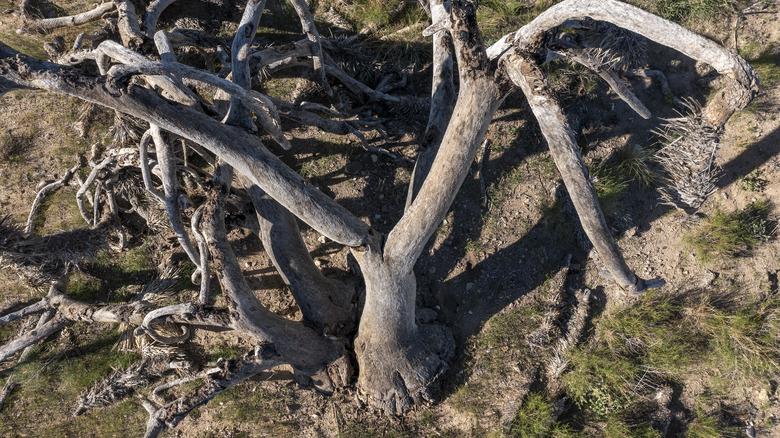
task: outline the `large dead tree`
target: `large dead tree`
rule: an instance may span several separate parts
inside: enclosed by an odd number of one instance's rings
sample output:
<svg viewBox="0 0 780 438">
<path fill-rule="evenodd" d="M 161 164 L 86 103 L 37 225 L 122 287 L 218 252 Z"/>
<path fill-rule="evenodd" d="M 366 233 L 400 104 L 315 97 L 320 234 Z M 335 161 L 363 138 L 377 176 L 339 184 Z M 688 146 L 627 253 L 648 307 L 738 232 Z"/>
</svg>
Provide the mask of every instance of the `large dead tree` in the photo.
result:
<svg viewBox="0 0 780 438">
<path fill-rule="evenodd" d="M 279 120 L 290 119 L 338 134 L 364 136 L 363 132 L 383 129 L 377 118 L 348 112 L 332 83 L 366 103 L 402 104 L 409 98 L 392 95 L 388 80 L 373 88 L 348 74 L 327 52 L 334 42 L 322 39 L 304 0 L 290 0 L 301 21 L 305 38 L 291 45 L 258 49 L 251 46 L 266 1 L 249 1 L 228 55 L 201 33 L 179 29 L 157 30 L 158 19 L 171 1 L 156 0 L 139 16 L 129 1 L 118 1 L 56 24 L 77 23 L 116 7 L 118 42 L 111 39 L 112 32 L 92 37 L 93 48 L 83 49 L 81 41 L 49 63 L 27 57 L 0 43 L 0 93 L 22 88 L 34 88 L 69 95 L 117 112 L 119 121 L 140 120 L 145 131 L 138 150 L 117 148 L 95 166 L 79 191 L 79 206 L 91 186 L 95 206 L 92 218 L 82 207 L 85 220 L 100 233 L 117 233 L 109 244 L 125 244 L 116 197 L 123 197 L 151 223 L 154 209 L 166 210 L 179 244 L 197 269 L 193 280 L 202 287 L 198 302 L 159 307 L 145 295 L 127 304 L 99 305 L 78 302 L 64 295 L 69 263 L 59 263 L 47 298 L 1 318 L 2 323 L 31 314 L 45 314 L 37 328 L 0 347 L 0 362 L 75 321 L 126 324 L 161 346 L 182 343 L 193 329 L 236 330 L 256 340 L 256 351 L 197 375 L 205 384 L 171 403 L 143 401 L 150 414 L 147 437 L 175 426 L 190 410 L 249 377 L 280 364 L 291 365 L 300 382 L 312 384 L 324 392 L 350 383 L 357 372 L 356 386 L 362 399 L 389 413 L 403 413 L 417 402 L 430 399 L 453 354 L 453 336 L 446 326 L 415 321 L 416 278 L 412 267 L 449 209 L 476 156 L 493 116 L 513 87 L 520 88 L 538 122 L 585 231 L 618 287 L 626 293 L 642 292 L 648 285 L 628 267 L 608 228 L 570 126 L 540 66 L 551 58 L 565 58 L 594 70 L 644 118 L 650 113 L 618 76 L 638 67 L 614 40 L 646 38 L 709 65 L 726 78 L 725 85 L 701 108 L 700 121 L 717 132 L 734 112 L 748 104 L 757 91 L 757 75 L 741 57 L 684 28 L 617 0 L 567 0 L 554 5 L 528 24 L 486 48 L 476 21 L 476 2 L 468 0 L 430 0 L 431 25 L 424 33 L 433 36 L 433 82 L 428 123 L 410 187 L 405 212 L 389 234 L 378 233 L 280 161 L 259 139 L 258 132 L 268 133 L 283 149 L 290 147 Z M 224 205 L 231 190 L 246 192 L 254 205 L 264 248 L 289 287 L 306 321 L 294 322 L 265 309 L 248 286 L 226 234 Z M 293 66 L 309 68 L 332 105 L 283 102 L 252 89 L 253 79 Z M 326 278 L 314 262 L 302 240 L 297 220 L 352 251 L 363 285 Z M 177 182 L 177 173 L 195 173 L 176 155 L 180 144 L 197 151 L 215 167 L 207 197 L 201 205 L 193 205 Z M 222 69 L 218 73 L 177 62 L 176 49 L 187 46 L 222 57 Z M 14 237 L 0 241 L 3 252 L 16 254 L 15 264 L 31 269 L 23 245 L 35 237 L 16 229 Z M 227 298 L 227 309 L 207 308 L 211 288 L 220 287 Z M 182 206 L 193 208 L 189 228 L 182 219 Z M 213 103 L 192 91 L 197 88 L 213 95 Z M 155 389 L 155 394 L 185 380 L 180 379 Z M 121 177 L 136 168 L 143 177 Z M 146 204 L 138 201 L 138 190 L 146 191 Z M 349 354 L 357 359 L 358 371 L 351 369 Z M 97 207 L 105 199 L 105 212 Z"/>
</svg>

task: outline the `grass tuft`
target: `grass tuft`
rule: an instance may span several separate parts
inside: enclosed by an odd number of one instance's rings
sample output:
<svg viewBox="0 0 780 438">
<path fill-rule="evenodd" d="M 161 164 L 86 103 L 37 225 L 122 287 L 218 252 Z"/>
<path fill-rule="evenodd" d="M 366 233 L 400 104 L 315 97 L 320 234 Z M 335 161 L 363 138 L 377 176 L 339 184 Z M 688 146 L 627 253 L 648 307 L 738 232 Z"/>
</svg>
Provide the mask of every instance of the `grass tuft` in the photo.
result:
<svg viewBox="0 0 780 438">
<path fill-rule="evenodd" d="M 679 22 L 683 22 L 712 19 L 713 17 L 730 12 L 735 2 L 731 0 L 661 0 L 656 6 L 658 13 L 664 18 Z"/>
<path fill-rule="evenodd" d="M 686 242 L 693 247 L 702 262 L 709 263 L 723 256 L 733 257 L 747 255 L 754 246 L 773 237 L 775 228 L 768 219 L 769 204 L 764 201 L 755 201 L 742 210 L 729 214 L 717 210 L 712 217 L 698 232 L 686 237 Z"/>
</svg>

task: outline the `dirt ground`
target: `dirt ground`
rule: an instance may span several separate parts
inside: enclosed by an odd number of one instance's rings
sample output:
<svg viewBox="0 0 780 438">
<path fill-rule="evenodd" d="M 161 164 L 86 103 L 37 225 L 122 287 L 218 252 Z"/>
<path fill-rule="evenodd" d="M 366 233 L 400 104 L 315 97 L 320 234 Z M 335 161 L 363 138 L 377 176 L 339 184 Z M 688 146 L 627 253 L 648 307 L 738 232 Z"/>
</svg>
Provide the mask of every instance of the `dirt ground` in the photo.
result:
<svg viewBox="0 0 780 438">
<path fill-rule="evenodd" d="M 576 219 L 540 133 L 519 91 L 513 93 L 491 123 L 480 173 L 476 162 L 447 216 L 415 267 L 418 281 L 418 309 L 433 309 L 437 321 L 453 329 L 459 352 L 445 380 L 440 403 L 420 408 L 404 418 L 389 418 L 372 412 L 358 401 L 351 387 L 326 398 L 309 389 L 298 389 L 284 369 L 265 373 L 244 383 L 197 410 L 166 436 L 460 436 L 500 434 L 502 404 L 516 407 L 519 401 L 509 392 L 528 390 L 529 381 L 522 372 L 495 385 L 509 394 L 478 416 L 457 406 L 457 395 L 462 386 L 479 379 L 479 367 L 471 363 L 467 348 L 493 318 L 521 306 L 562 267 L 566 255 L 571 255 L 572 268 L 567 285 L 594 290 L 594 309 L 625 305 L 614 286 L 599 275 L 603 266 L 583 242 Z M 697 31 L 764 63 L 758 73 L 767 79 L 756 102 L 728 121 L 716 162 L 724 170 L 717 190 L 694 216 L 665 205 L 656 187 L 631 182 L 618 199 L 617 207 L 607 211 L 608 221 L 630 267 L 642 278 L 665 280 L 664 293 L 727 283 L 738 289 L 743 298 L 777 292 L 780 251 L 776 238 L 760 245 L 747 255 L 703 263 L 685 239 L 716 211 L 735 212 L 758 200 L 769 201 L 769 218 L 777 221 L 780 195 L 780 82 L 777 71 L 780 54 L 780 23 L 777 12 L 745 15 L 736 25 L 701 24 Z M 97 126 L 83 139 L 72 128 L 81 105 L 77 100 L 24 90 L 0 98 L 0 134 L 22 145 L 18 151 L 1 151 L 5 159 L 0 162 L 0 212 L 23 222 L 40 183 L 56 179 L 105 135 Z M 362 149 L 358 142 L 300 126 L 289 129 L 293 151 L 274 151 L 318 187 L 380 232 L 388 232 L 402 215 L 412 163 Z M 587 165 L 594 166 L 609 159 L 616 151 L 630 147 L 654 148 L 661 117 L 675 117 L 677 108 L 666 100 L 653 80 L 631 79 L 630 86 L 653 113 L 651 120 L 642 120 L 600 82 L 577 73 L 559 80 L 580 89 L 566 107 L 569 116 L 577 119 L 578 138 Z M 270 310 L 295 319 L 302 317 L 247 222 L 253 219 L 236 203 L 230 235 L 250 285 Z M 675 96 L 704 99 L 711 90 L 698 65 L 678 54 L 650 45 L 650 65 L 664 72 Z M 12 424 L 14 436 L 36 436 L 41 429 L 56 437 L 58 426 L 72 421 L 63 406 L 53 420 L 25 418 L 22 399 L 13 397 L 0 414 L 0 423 Z M 37 231 L 44 234 L 85 226 L 75 206 L 75 186 L 60 191 L 47 205 Z M 770 391 L 757 391 L 748 395 L 761 410 L 753 416 L 757 437 L 780 436 L 780 390 L 776 378 Z M 305 241 L 326 273 L 341 276 L 347 269 L 347 250 L 303 226 Z M 44 293 L 30 289 L 8 270 L 0 272 L 0 308 L 7 309 Z M 370 144 L 414 160 L 420 129 L 397 130 L 393 143 L 372 137 Z M 241 351 L 250 347 L 249 341 L 234 336 L 212 337 L 198 336 L 208 351 Z M 687 376 L 678 399 L 687 413 L 701 390 L 694 376 Z M 5 42 L 18 22 L 9 14 L 0 16 L 0 38 Z M 764 182 L 755 191 L 740 182 L 750 173 Z M 296 92 L 297 81 L 288 79 L 272 83 L 289 93 Z M 166 248 L 149 256 L 157 263 L 176 256 Z M 108 436 L 114 433 L 76 428 L 74 435 Z M 126 417 L 135 420 L 146 415 L 134 398 L 129 404 L 137 412 Z M 428 84 L 417 84 L 404 91 L 421 92 Z M 676 421 L 679 429 L 687 420 L 682 413 Z M 14 333 L 4 331 L 0 338 L 4 342 Z M 137 235 L 134 245 L 142 245 L 144 236 Z M 740 436 L 745 436 L 745 424 L 739 423 Z M 0 376 L 8 375 L 10 368 L 3 366 Z M 0 0 L 0 9 L 11 6 Z"/>
</svg>

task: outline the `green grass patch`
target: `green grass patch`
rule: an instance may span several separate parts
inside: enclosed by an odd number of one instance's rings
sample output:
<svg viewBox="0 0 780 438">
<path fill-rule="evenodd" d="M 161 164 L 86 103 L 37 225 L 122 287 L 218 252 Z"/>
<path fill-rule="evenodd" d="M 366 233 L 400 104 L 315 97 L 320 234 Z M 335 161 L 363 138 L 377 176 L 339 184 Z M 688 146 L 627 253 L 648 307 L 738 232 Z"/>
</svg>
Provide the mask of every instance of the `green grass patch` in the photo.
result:
<svg viewBox="0 0 780 438">
<path fill-rule="evenodd" d="M 661 17 L 678 22 L 686 22 L 710 20 L 717 16 L 731 12 L 733 7 L 736 2 L 731 0 L 660 0 L 655 7 L 657 12 Z"/>
<path fill-rule="evenodd" d="M 211 362 L 215 362 L 221 358 L 227 360 L 234 359 L 240 357 L 245 351 L 242 350 L 236 347 L 220 345 L 211 345 L 207 350 L 207 355 Z"/>
<path fill-rule="evenodd" d="M 746 175 L 739 178 L 737 182 L 742 189 L 746 191 L 753 192 L 762 192 L 768 183 L 766 179 L 762 178 L 762 172 L 757 169 L 752 171 Z"/>
<path fill-rule="evenodd" d="M 516 373 L 512 366 L 522 368 L 532 368 L 536 355 L 531 351 L 525 336 L 537 327 L 543 311 L 541 303 L 537 303 L 519 307 L 511 311 L 493 316 L 478 334 L 471 337 L 467 344 L 467 360 L 466 371 L 473 376 L 468 382 L 460 386 L 451 398 L 453 405 L 457 410 L 481 417 L 494 394 L 492 382 L 503 379 L 510 373 Z"/>
<path fill-rule="evenodd" d="M 558 2 L 558 0 L 541 0 L 530 2 L 515 0 L 485 0 L 480 2 L 477 12 L 477 19 L 486 44 L 489 46 L 505 35 L 516 31 L 521 27 L 529 22 L 546 9 Z"/>
<path fill-rule="evenodd" d="M 769 204 L 764 201 L 755 201 L 742 210 L 728 214 L 716 209 L 712 217 L 696 232 L 686 237 L 685 241 L 696 251 L 698 259 L 705 263 L 709 263 L 725 256 L 734 257 L 748 254 L 752 248 L 760 242 L 770 240 L 774 234 L 774 226 L 768 219 Z"/>
<path fill-rule="evenodd" d="M 10 373 L 13 379 L 20 384 L 18 391 L 14 392 L 0 412 L 0 422 L 6 429 L 22 436 L 56 437 L 65 436 L 140 436 L 143 432 L 147 415 L 137 402 L 131 399 L 102 409 L 94 409 L 78 417 L 73 417 L 74 403 L 79 394 L 110 373 L 113 368 L 124 368 L 137 359 L 137 355 L 111 351 L 110 347 L 118 337 L 117 333 L 100 330 L 96 341 L 79 342 L 78 349 L 71 349 L 57 340 L 36 346 L 27 362 L 16 366 Z M 86 332 L 91 328 L 87 324 L 77 323 L 68 328 L 74 339 L 95 339 L 95 334 Z"/>
<path fill-rule="evenodd" d="M 770 389 L 770 381 L 780 370 L 780 302 L 776 299 L 742 301 L 739 308 L 732 307 L 727 300 L 717 299 L 718 294 L 699 292 L 673 296 L 657 291 L 650 291 L 634 304 L 601 316 L 596 322 L 596 336 L 591 344 L 577 347 L 572 353 L 569 371 L 562 377 L 566 394 L 572 398 L 580 409 L 586 422 L 607 421 L 616 432 L 606 436 L 654 436 L 651 429 L 641 422 L 644 397 L 654 393 L 660 386 L 683 382 L 690 376 L 697 376 L 705 392 L 721 399 L 734 395 L 736 388 Z M 690 426 L 690 436 L 709 436 L 706 414 L 699 414 L 699 419 Z M 618 432 L 627 427 L 631 432 Z"/>
<path fill-rule="evenodd" d="M 517 438 L 527 438 L 550 437 L 557 438 L 572 437 L 585 437 L 585 434 L 576 431 L 571 427 L 555 419 L 553 410 L 553 406 L 545 394 L 538 392 L 529 392 L 523 400 L 522 404 L 515 417 L 509 431 L 508 435 Z"/>
</svg>

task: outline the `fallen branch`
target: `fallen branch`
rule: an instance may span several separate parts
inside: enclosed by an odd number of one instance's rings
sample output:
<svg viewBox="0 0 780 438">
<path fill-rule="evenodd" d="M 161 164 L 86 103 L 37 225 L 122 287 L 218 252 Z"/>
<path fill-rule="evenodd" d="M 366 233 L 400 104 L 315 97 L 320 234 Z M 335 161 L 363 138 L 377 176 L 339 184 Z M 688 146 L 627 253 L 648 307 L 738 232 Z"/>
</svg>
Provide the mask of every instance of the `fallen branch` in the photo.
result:
<svg viewBox="0 0 780 438">
<path fill-rule="evenodd" d="M 46 32 L 63 27 L 74 27 L 98 19 L 106 13 L 114 9 L 114 3 L 108 2 L 97 6 L 92 10 L 71 16 L 42 19 L 33 20 L 26 25 L 26 30 L 34 30 L 42 32 Z M 23 5 L 23 10 L 27 9 Z"/>
</svg>

